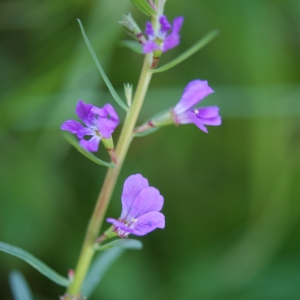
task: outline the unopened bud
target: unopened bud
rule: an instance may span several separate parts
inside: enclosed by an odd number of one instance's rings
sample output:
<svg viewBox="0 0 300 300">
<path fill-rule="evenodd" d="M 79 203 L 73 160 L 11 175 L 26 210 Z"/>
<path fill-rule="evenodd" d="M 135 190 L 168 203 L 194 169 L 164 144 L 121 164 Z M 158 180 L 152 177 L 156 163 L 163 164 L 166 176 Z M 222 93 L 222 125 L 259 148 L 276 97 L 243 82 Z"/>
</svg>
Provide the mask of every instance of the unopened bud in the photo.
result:
<svg viewBox="0 0 300 300">
<path fill-rule="evenodd" d="M 124 89 L 125 95 L 127 102 L 128 106 L 130 107 L 132 102 L 132 91 L 133 85 L 129 84 L 130 83 L 125 83 L 124 85 Z"/>
<path fill-rule="evenodd" d="M 135 21 L 132 17 L 130 13 L 126 14 L 128 15 L 123 15 L 123 17 L 122 21 L 117 22 L 124 27 L 130 35 L 134 37 L 136 40 L 142 44 L 145 42 L 146 42 L 146 40 L 141 30 Z"/>
</svg>

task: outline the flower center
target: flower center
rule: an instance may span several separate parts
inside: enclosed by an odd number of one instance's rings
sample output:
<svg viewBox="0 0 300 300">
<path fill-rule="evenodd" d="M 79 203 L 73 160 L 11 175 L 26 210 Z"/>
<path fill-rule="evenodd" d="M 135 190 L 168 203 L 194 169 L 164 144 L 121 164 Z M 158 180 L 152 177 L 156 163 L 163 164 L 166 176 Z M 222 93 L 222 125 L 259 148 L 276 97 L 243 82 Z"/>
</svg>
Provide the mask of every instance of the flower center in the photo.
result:
<svg viewBox="0 0 300 300">
<path fill-rule="evenodd" d="M 134 228 L 136 223 L 137 223 L 138 219 L 132 218 L 128 221 L 126 220 L 119 220 L 124 223 L 125 226 L 131 228 L 131 229 Z"/>
<path fill-rule="evenodd" d="M 101 137 L 101 135 L 99 131 L 95 129 L 94 130 L 96 135 L 100 137 Z"/>
</svg>

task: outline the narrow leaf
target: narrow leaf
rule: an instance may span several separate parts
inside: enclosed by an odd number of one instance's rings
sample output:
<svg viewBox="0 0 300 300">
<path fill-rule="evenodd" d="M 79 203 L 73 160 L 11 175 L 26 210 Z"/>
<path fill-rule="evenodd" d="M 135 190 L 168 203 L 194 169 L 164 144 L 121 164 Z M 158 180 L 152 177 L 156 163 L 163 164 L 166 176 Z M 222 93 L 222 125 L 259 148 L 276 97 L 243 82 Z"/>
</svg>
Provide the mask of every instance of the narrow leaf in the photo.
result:
<svg viewBox="0 0 300 300">
<path fill-rule="evenodd" d="M 133 51 L 139 54 L 143 54 L 143 50 L 141 44 L 136 41 L 126 40 L 122 40 L 124 41 L 120 41 L 119 44 L 120 46 L 128 48 Z"/>
<path fill-rule="evenodd" d="M 68 133 L 64 133 L 63 135 L 67 142 L 68 142 L 73 146 L 82 154 L 94 162 L 100 165 L 103 165 L 110 168 L 114 168 L 115 166 L 115 164 L 106 162 L 100 159 L 94 155 L 90 152 L 86 150 L 79 145 L 78 141 L 72 134 Z"/>
<path fill-rule="evenodd" d="M 100 253 L 96 258 L 92 264 L 92 265 L 84 282 L 81 290 L 81 294 L 85 297 L 89 297 L 95 289 L 102 279 L 104 275 L 111 265 L 122 255 L 125 250 L 119 247 L 115 247 L 113 248 L 108 250 Z"/>
<path fill-rule="evenodd" d="M 219 34 L 219 30 L 213 30 L 202 38 L 195 44 L 194 45 L 179 56 L 170 62 L 161 67 L 151 70 L 152 74 L 153 73 L 163 72 L 168 70 L 185 60 L 198 51 L 205 46 Z"/>
<path fill-rule="evenodd" d="M 131 249 L 138 250 L 142 249 L 143 245 L 141 241 L 133 239 L 117 239 L 112 242 L 102 245 L 97 245 L 93 250 L 100 251 L 115 247 L 119 247 L 123 249 Z"/>
<path fill-rule="evenodd" d="M 153 133 L 157 131 L 160 127 L 154 127 L 150 129 L 143 132 L 138 133 L 134 133 L 134 136 L 137 137 L 143 137 Z"/>
<path fill-rule="evenodd" d="M 29 286 L 26 280 L 22 274 L 22 273 L 16 270 L 11 272 L 10 273 L 9 278 L 9 282 L 10 286 L 13 296 L 14 300 L 33 300 L 33 297 Z"/>
<path fill-rule="evenodd" d="M 66 287 L 69 285 L 69 280 L 66 278 L 60 275 L 41 261 L 26 251 L 14 246 L 10 245 L 6 243 L 0 242 L 0 251 L 2 251 L 17 257 L 25 261 L 42 274 L 51 280 L 59 285 Z"/>
<path fill-rule="evenodd" d="M 132 3 L 142 12 L 146 15 L 152 17 L 156 15 L 156 11 L 151 7 L 147 0 L 131 0 Z"/>
<path fill-rule="evenodd" d="M 112 85 L 105 73 L 94 51 L 86 34 L 82 24 L 80 20 L 78 18 L 77 20 L 78 22 L 84 39 L 87 46 L 90 52 L 99 71 L 111 94 L 112 96 L 119 105 L 126 111 L 128 110 L 128 108 L 121 98 L 119 96 Z"/>
</svg>

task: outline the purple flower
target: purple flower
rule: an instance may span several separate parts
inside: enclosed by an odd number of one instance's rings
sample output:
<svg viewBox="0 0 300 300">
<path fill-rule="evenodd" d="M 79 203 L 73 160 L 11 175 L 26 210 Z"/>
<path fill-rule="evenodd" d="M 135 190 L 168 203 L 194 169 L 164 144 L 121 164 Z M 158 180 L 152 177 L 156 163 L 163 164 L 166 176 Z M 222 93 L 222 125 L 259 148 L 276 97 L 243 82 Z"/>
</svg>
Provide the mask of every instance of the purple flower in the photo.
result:
<svg viewBox="0 0 300 300">
<path fill-rule="evenodd" d="M 201 101 L 207 96 L 214 92 L 208 85 L 207 81 L 198 80 L 194 80 L 189 83 L 186 87 L 180 100 L 172 111 L 172 118 L 175 124 L 184 124 L 193 123 L 197 126 L 203 131 L 207 133 L 208 131 L 204 125 L 217 126 L 221 124 L 221 118 L 218 113 L 219 111 L 219 107 L 213 106 L 192 109 L 192 107 Z"/>
<path fill-rule="evenodd" d="M 103 108 L 99 108 L 91 104 L 87 104 L 80 100 L 79 99 L 76 109 L 76 113 L 81 120 L 86 126 L 85 128 L 81 123 L 74 120 L 69 120 L 63 123 L 61 127 L 62 130 L 66 130 L 72 133 L 77 135 L 80 140 L 79 144 L 88 151 L 95 152 L 98 150 L 99 143 L 102 138 L 109 139 L 111 135 L 116 127 L 119 123 L 119 119 L 117 114 L 114 108 L 109 104 L 105 104 Z M 88 136 L 92 136 L 90 140 L 86 140 L 82 138 L 87 135 Z"/>
<path fill-rule="evenodd" d="M 180 17 L 175 18 L 173 22 L 173 26 L 171 26 L 166 17 L 163 15 L 159 18 L 159 22 L 161 26 L 156 36 L 152 24 L 149 22 L 146 23 L 146 28 L 145 32 L 148 36 L 148 40 L 143 45 L 143 52 L 146 53 L 152 52 L 158 50 L 164 52 L 168 50 L 177 46 L 180 42 L 180 37 L 179 32 L 181 28 L 184 18 L 180 16 Z M 172 29 L 172 31 L 168 36 L 168 31 Z"/>
<path fill-rule="evenodd" d="M 127 178 L 124 184 L 122 195 L 122 212 L 120 218 L 117 220 L 111 218 L 107 218 L 107 222 L 112 223 L 114 227 L 114 231 L 121 237 L 127 237 L 130 233 L 138 236 L 142 236 L 152 231 L 157 228 L 165 228 L 165 222 L 164 215 L 159 212 L 162 208 L 164 200 L 156 188 L 149 186 L 148 180 L 139 174 L 135 175 L 132 175 Z"/>
</svg>

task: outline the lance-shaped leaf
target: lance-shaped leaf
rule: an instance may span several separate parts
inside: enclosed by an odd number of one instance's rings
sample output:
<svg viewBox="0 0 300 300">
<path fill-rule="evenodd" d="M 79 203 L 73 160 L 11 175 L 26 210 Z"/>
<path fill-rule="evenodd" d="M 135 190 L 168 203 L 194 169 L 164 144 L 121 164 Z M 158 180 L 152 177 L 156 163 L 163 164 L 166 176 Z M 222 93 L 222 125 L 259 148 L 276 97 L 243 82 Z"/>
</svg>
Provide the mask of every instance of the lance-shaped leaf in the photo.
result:
<svg viewBox="0 0 300 300">
<path fill-rule="evenodd" d="M 102 279 L 104 275 L 111 265 L 122 255 L 125 250 L 119 247 L 115 247 L 113 248 L 108 250 L 100 253 L 96 258 L 92 264 L 92 265 L 84 282 L 81 290 L 81 294 L 85 297 L 89 297 L 95 289 Z"/>
<path fill-rule="evenodd" d="M 66 278 L 60 275 L 44 263 L 35 257 L 33 255 L 22 249 L 8 244 L 3 242 L 0 242 L 0 250 L 9 254 L 17 257 L 25 261 L 42 274 L 51 280 L 59 285 L 66 287 L 69 285 L 69 280 Z"/>
<path fill-rule="evenodd" d="M 112 85 L 110 81 L 106 75 L 94 51 L 86 34 L 82 24 L 80 20 L 78 18 L 77 20 L 78 22 L 84 39 L 87 46 L 90 52 L 99 71 L 111 94 L 112 96 L 119 105 L 126 111 L 128 110 L 128 107 L 127 106 L 119 96 Z"/>
<path fill-rule="evenodd" d="M 99 251 L 101 251 L 115 247 L 119 247 L 123 249 L 131 249 L 138 250 L 142 249 L 143 245 L 141 241 L 133 239 L 118 239 L 111 242 L 107 243 L 103 245 L 98 245 L 94 247 L 94 250 Z"/>
<path fill-rule="evenodd" d="M 110 168 L 114 168 L 115 166 L 115 164 L 107 162 L 104 161 L 98 158 L 90 152 L 86 150 L 82 147 L 79 144 L 77 139 L 72 135 L 68 133 L 64 133 L 63 135 L 67 142 L 68 142 L 73 146 L 82 154 L 88 158 L 92 161 L 100 165 L 103 165 Z"/>
<path fill-rule="evenodd" d="M 124 41 L 120 41 L 119 44 L 120 46 L 128 48 L 133 51 L 139 54 L 143 54 L 143 50 L 141 44 L 136 41 L 126 40 L 122 40 Z"/>
<path fill-rule="evenodd" d="M 124 253 L 125 249 L 133 249 L 138 250 L 142 248 L 142 242 L 132 239 L 119 239 L 105 245 L 101 246 L 95 250 L 104 250 L 109 249 L 106 251 L 104 251 L 99 254 L 94 261 L 83 284 L 81 291 L 81 294 L 86 297 L 89 297 L 93 292 L 102 279 L 104 275 L 111 265 Z M 104 247 L 101 249 L 99 248 Z"/>
<path fill-rule="evenodd" d="M 151 70 L 151 73 L 155 73 L 167 71 L 185 60 L 198 51 L 205 46 L 219 34 L 219 30 L 213 30 L 202 38 L 195 44 L 194 45 L 179 56 L 170 62 L 166 64 L 161 67 L 154 69 Z"/>
<path fill-rule="evenodd" d="M 151 6 L 148 2 L 147 0 L 131 0 L 132 3 L 142 12 L 146 15 L 152 17 L 156 15 L 156 12 Z"/>
<path fill-rule="evenodd" d="M 15 270 L 10 273 L 9 278 L 9 282 L 11 290 L 14 300 L 33 300 L 33 298 L 32 293 L 28 284 L 22 273 L 16 270 Z"/>
</svg>

